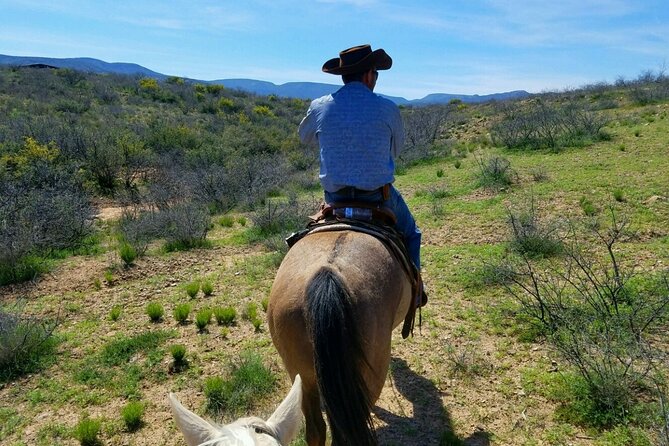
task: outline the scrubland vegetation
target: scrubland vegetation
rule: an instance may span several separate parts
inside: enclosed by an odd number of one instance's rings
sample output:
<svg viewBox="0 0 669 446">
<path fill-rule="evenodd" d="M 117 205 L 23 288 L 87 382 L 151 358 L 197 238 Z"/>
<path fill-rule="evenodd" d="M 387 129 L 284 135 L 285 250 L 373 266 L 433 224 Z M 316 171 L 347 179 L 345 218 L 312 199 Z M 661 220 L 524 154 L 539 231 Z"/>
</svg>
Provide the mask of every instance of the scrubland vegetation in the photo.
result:
<svg viewBox="0 0 669 446">
<path fill-rule="evenodd" d="M 189 408 L 225 421 L 244 414 L 269 415 L 290 387 L 266 329 L 267 293 L 285 249 L 283 237 L 302 226 L 318 204 L 317 150 L 300 144 L 295 130 L 308 104 L 301 100 L 254 96 L 213 85 L 191 84 L 175 77 L 161 83 L 152 79 L 82 74 L 64 69 L 0 69 L 0 443 L 5 444 L 182 444 L 167 411 L 166 392 L 175 391 Z M 398 164 L 397 185 L 413 209 L 424 234 L 424 270 L 431 301 L 422 311 L 423 326 L 411 340 L 394 339 L 391 373 L 374 416 L 381 444 L 454 445 L 669 445 L 667 394 L 667 326 L 669 307 L 669 77 L 648 71 L 635 79 L 534 96 L 524 101 L 472 105 L 461 103 L 402 110 L 408 145 Z"/>
</svg>

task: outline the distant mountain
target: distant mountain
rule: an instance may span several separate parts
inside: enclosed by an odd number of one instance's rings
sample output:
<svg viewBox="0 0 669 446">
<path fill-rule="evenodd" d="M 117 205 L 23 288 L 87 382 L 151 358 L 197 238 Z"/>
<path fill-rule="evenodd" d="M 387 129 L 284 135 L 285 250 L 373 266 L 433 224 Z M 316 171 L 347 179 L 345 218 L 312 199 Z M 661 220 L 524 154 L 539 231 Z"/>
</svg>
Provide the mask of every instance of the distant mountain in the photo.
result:
<svg viewBox="0 0 669 446">
<path fill-rule="evenodd" d="M 0 54 L 0 65 L 49 67 L 64 68 L 93 73 L 105 74 L 110 73 L 126 75 L 136 75 L 150 77 L 160 80 L 166 79 L 168 75 L 156 72 L 139 65 L 130 63 L 110 63 L 91 58 L 57 58 L 12 56 Z M 312 99 L 335 92 L 341 85 L 307 82 L 293 82 L 277 85 L 270 82 L 248 79 L 223 79 L 211 81 L 205 81 L 194 79 L 188 81 L 223 85 L 227 88 L 237 89 L 259 95 L 275 95 L 283 97 L 291 97 L 303 99 Z M 516 99 L 527 97 L 529 93 L 523 90 L 485 95 L 468 95 L 436 93 L 428 95 L 421 99 L 410 100 L 400 97 L 384 96 L 400 105 L 423 105 L 444 104 L 456 99 L 468 103 L 478 103 L 496 100 Z"/>
<path fill-rule="evenodd" d="M 0 65 L 25 66 L 38 65 L 51 66 L 58 68 L 67 68 L 80 71 L 103 74 L 110 73 L 126 75 L 139 75 L 156 78 L 163 81 L 167 76 L 163 74 L 155 72 L 139 65 L 130 63 L 110 63 L 91 58 L 65 58 L 61 59 L 55 58 L 10 56 L 0 54 Z"/>
</svg>

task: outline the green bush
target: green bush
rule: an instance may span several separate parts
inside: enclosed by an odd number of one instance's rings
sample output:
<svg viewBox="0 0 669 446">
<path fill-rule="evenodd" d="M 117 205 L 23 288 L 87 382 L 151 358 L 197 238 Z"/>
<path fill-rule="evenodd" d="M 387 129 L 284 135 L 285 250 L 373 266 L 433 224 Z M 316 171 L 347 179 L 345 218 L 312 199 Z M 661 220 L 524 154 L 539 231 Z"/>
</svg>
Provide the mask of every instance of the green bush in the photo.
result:
<svg viewBox="0 0 669 446">
<path fill-rule="evenodd" d="M 135 431 L 140 428 L 143 423 L 142 418 L 144 414 L 144 405 L 140 402 L 135 401 L 127 404 L 122 408 L 121 413 L 124 423 L 127 429 L 131 432 Z"/>
<path fill-rule="evenodd" d="M 615 189 L 613 192 L 613 196 L 616 202 L 624 202 L 625 200 L 625 198 L 624 193 L 622 189 Z"/>
<path fill-rule="evenodd" d="M 98 437 L 102 423 L 98 420 L 91 419 L 86 416 L 78 422 L 78 423 L 74 431 L 75 438 L 79 441 L 82 446 L 99 446 L 101 443 Z"/>
<path fill-rule="evenodd" d="M 204 308 L 199 311 L 196 315 L 195 323 L 197 328 L 201 332 L 205 330 L 211 319 L 213 311 L 208 308 Z"/>
<path fill-rule="evenodd" d="M 544 257 L 549 257 L 562 253 L 563 245 L 557 234 L 557 225 L 540 223 L 533 197 L 530 203 L 525 209 L 507 211 L 509 224 L 512 230 L 512 237 L 510 241 L 510 248 L 517 253 L 523 255 L 533 258 Z"/>
<path fill-rule="evenodd" d="M 226 216 L 222 216 L 219 220 L 219 224 L 223 227 L 224 227 L 228 228 L 233 227 L 235 221 L 234 217 L 229 215 L 224 215 Z"/>
<path fill-rule="evenodd" d="M 196 297 L 200 289 L 200 282 L 198 281 L 194 281 L 187 284 L 185 290 L 186 288 L 186 294 L 191 298 L 192 298 Z"/>
<path fill-rule="evenodd" d="M 126 266 L 131 266 L 137 258 L 137 252 L 134 247 L 130 244 L 126 242 L 122 242 L 119 246 L 119 254 L 122 260 Z"/>
<path fill-rule="evenodd" d="M 146 313 L 149 317 L 151 321 L 155 323 L 161 321 L 163 317 L 164 313 L 164 309 L 162 305 L 158 302 L 152 302 L 147 305 L 146 309 Z"/>
<path fill-rule="evenodd" d="M 233 307 L 216 307 L 214 310 L 214 315 L 218 324 L 228 326 L 233 325 L 237 316 L 236 311 Z"/>
<path fill-rule="evenodd" d="M 175 344 L 170 347 L 170 352 L 173 358 L 175 364 L 180 365 L 185 363 L 186 347 L 181 344 Z"/>
<path fill-rule="evenodd" d="M 258 319 L 258 308 L 256 303 L 254 302 L 249 302 L 246 306 L 244 311 L 243 314 L 244 319 L 251 321 Z"/>
<path fill-rule="evenodd" d="M 175 320 L 180 324 L 184 324 L 187 320 L 191 310 L 191 306 L 187 303 L 183 303 L 178 305 L 174 308 L 173 313 Z"/>
<path fill-rule="evenodd" d="M 646 399 L 644 389 L 654 388 L 652 376 L 656 362 L 666 354 L 664 347 L 653 342 L 659 330 L 663 330 L 669 314 L 669 278 L 666 273 L 644 277 L 632 274 L 628 269 L 628 262 L 621 261 L 617 244 L 629 236 L 629 222 L 612 211 L 611 222 L 606 228 L 590 227 L 607 256 L 602 261 L 585 249 L 574 234 L 574 240 L 564 252 L 562 264 L 542 262 L 526 258 L 512 266 L 511 283 L 504 288 L 520 303 L 520 314 L 525 315 L 577 373 L 578 379 L 570 379 L 572 392 L 563 399 L 570 414 L 584 424 L 600 428 L 632 422 L 634 410 Z"/>
<path fill-rule="evenodd" d="M 478 180 L 479 178 L 479 186 L 490 189 L 502 189 L 511 185 L 514 181 L 516 174 L 512 169 L 509 161 L 506 158 L 495 156 L 484 161 L 483 159 L 477 159 L 479 167 Z"/>
<path fill-rule="evenodd" d="M 597 214 L 597 209 L 595 206 L 589 198 L 585 196 L 582 196 L 579 201 L 579 204 L 581 208 L 585 215 L 591 217 Z"/>
<path fill-rule="evenodd" d="M 276 379 L 272 371 L 263 364 L 262 359 L 259 354 L 248 352 L 242 352 L 240 364 L 232 364 L 232 371 L 228 380 L 218 377 L 211 377 L 206 380 L 204 386 L 204 392 L 207 399 L 207 409 L 210 413 L 217 414 L 224 412 L 230 412 L 234 414 L 238 414 L 251 409 L 256 401 L 272 392 Z"/>
<path fill-rule="evenodd" d="M 120 316 L 122 311 L 122 307 L 118 305 L 114 305 L 110 311 L 110 320 L 114 321 L 118 320 Z"/>
<path fill-rule="evenodd" d="M 210 281 L 206 281 L 202 283 L 201 288 L 202 291 L 205 296 L 211 296 L 213 293 L 213 286 L 211 282 Z"/>
</svg>

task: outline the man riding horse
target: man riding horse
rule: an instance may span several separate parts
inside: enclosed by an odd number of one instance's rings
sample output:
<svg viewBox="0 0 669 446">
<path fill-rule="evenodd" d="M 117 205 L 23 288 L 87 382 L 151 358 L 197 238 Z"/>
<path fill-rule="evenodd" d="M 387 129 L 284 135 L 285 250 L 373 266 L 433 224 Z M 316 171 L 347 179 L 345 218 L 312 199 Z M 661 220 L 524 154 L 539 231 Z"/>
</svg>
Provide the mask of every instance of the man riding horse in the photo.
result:
<svg viewBox="0 0 669 446">
<path fill-rule="evenodd" d="M 372 50 L 370 45 L 361 45 L 341 51 L 339 57 L 328 60 L 322 67 L 323 72 L 342 76 L 344 86 L 332 95 L 324 96 L 312 102 L 298 129 L 300 139 L 305 143 L 318 142 L 320 149 L 320 180 L 323 187 L 326 202 L 353 202 L 378 203 L 390 209 L 396 217 L 396 229 L 403 235 L 410 258 L 419 272 L 421 267 L 420 256 L 421 233 L 401 194 L 393 187 L 395 164 L 394 160 L 400 153 L 404 140 L 404 128 L 398 107 L 393 102 L 374 93 L 379 70 L 389 70 L 392 65 L 392 58 L 382 49 Z M 427 303 L 427 296 L 422 288 L 419 307 Z"/>
</svg>

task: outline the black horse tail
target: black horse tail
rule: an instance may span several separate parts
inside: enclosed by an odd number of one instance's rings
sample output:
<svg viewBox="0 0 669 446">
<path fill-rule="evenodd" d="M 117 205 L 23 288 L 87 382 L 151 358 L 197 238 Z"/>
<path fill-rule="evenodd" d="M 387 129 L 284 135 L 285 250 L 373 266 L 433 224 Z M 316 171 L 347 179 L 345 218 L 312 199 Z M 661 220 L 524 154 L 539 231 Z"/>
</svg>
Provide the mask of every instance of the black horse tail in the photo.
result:
<svg viewBox="0 0 669 446">
<path fill-rule="evenodd" d="M 369 366 L 363 351 L 359 332 L 355 322 L 350 294 L 339 275 L 329 268 L 323 267 L 313 278 L 307 289 L 307 318 L 315 355 L 315 367 L 320 392 L 332 433 L 332 444 L 338 446 L 376 446 L 377 441 L 371 416 L 372 405 L 370 401 L 368 389 L 361 373 L 364 368 Z"/>
</svg>

